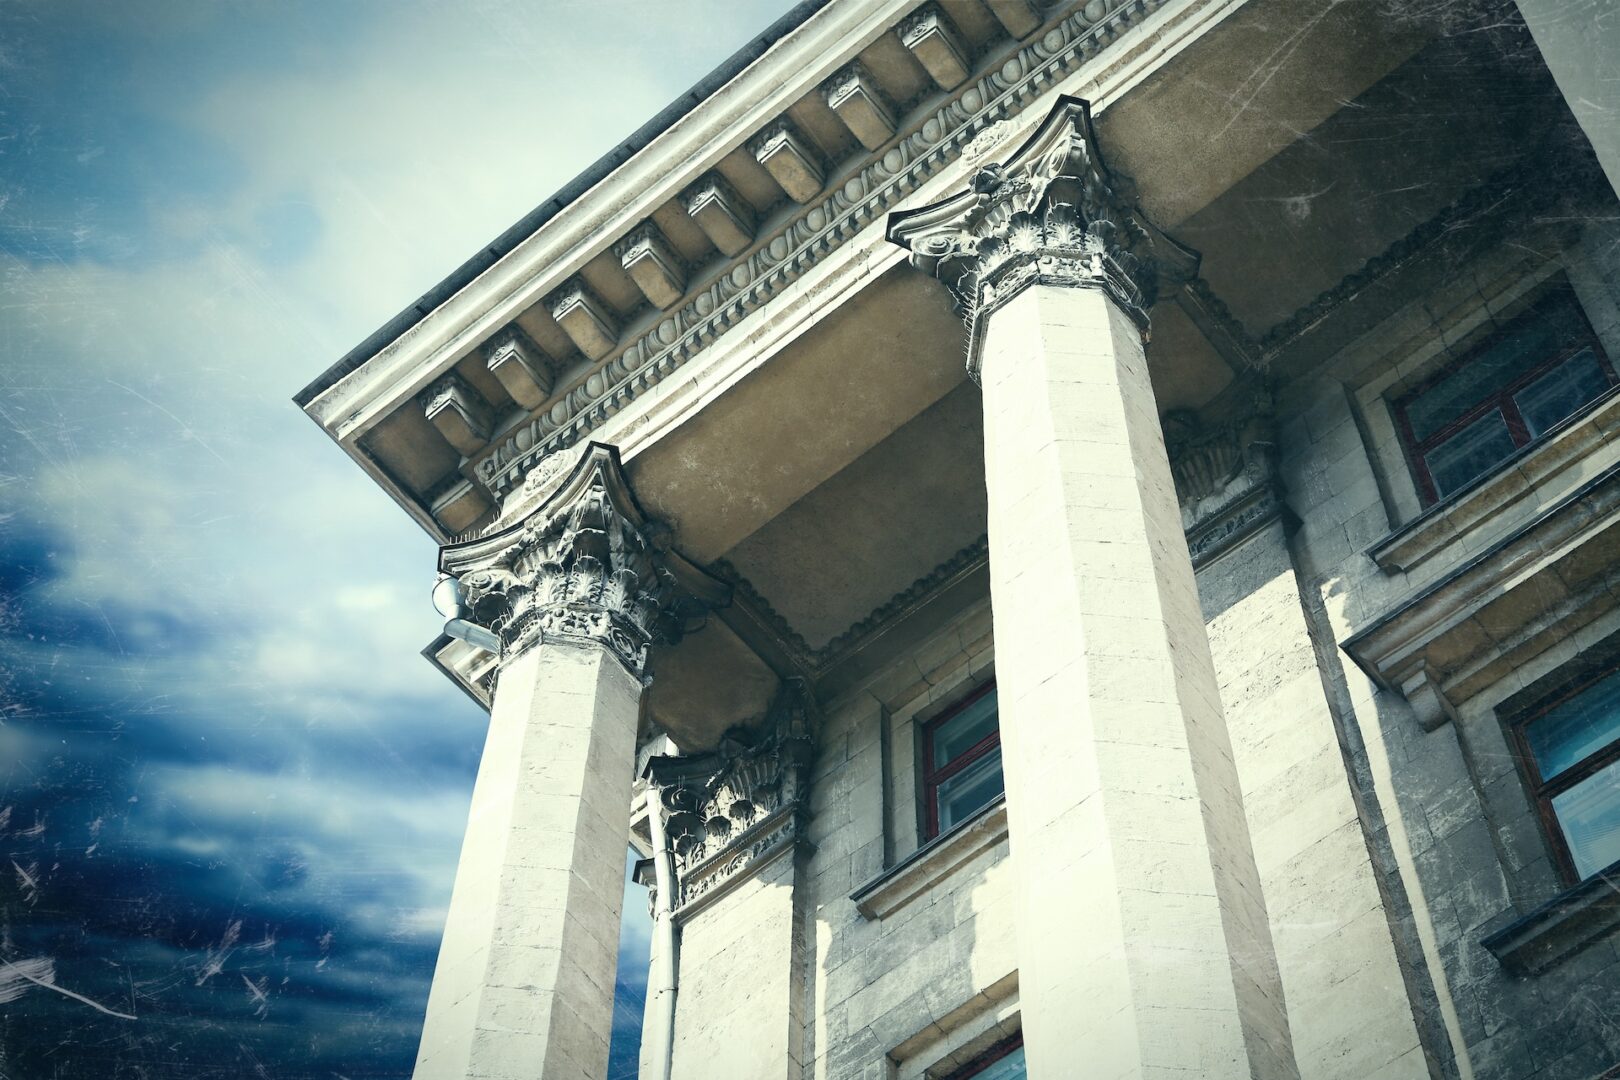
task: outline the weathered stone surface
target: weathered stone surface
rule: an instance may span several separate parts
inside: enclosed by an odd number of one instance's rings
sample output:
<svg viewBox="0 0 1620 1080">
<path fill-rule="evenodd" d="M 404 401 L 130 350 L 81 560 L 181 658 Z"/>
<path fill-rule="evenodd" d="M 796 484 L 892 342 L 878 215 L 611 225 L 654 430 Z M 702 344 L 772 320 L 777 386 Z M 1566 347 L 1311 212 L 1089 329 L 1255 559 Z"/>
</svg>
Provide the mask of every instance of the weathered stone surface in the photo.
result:
<svg viewBox="0 0 1620 1080">
<path fill-rule="evenodd" d="M 502 667 L 414 1076 L 421 1080 L 559 1080 L 606 1074 L 623 871 L 624 808 L 628 804 L 642 684 L 602 647 L 552 643 L 523 653 Z"/>
<path fill-rule="evenodd" d="M 785 118 L 773 123 L 751 142 L 751 149 L 756 159 L 782 187 L 788 196 L 798 203 L 807 203 L 819 193 L 825 183 L 825 170 L 819 155 L 793 123 Z"/>
<path fill-rule="evenodd" d="M 1033 1073 L 1061 1074 L 1079 1039 L 1100 1076 L 1151 1076 L 1188 1068 L 1204 1076 L 1297 1077 L 1267 919 L 1231 748 L 1137 326 L 1101 289 L 1033 284 L 998 308 L 985 331 L 983 359 L 992 582 L 1010 832 L 1019 878 L 1019 966 L 1026 1053 Z"/>
<path fill-rule="evenodd" d="M 892 103 L 867 69 L 858 63 L 852 63 L 833 76 L 823 87 L 823 96 L 826 103 L 858 140 L 869 150 L 878 150 L 895 134 L 896 124 Z"/>
<path fill-rule="evenodd" d="M 951 90 L 966 79 L 970 69 L 968 50 L 955 27 L 940 6 L 931 2 L 916 10 L 899 28 L 899 38 L 942 89 Z"/>
<path fill-rule="evenodd" d="M 555 369 L 552 361 L 518 325 L 512 324 L 496 334 L 485 344 L 484 351 L 487 367 L 517 404 L 527 409 L 539 408 L 550 395 L 555 381 Z"/>
</svg>

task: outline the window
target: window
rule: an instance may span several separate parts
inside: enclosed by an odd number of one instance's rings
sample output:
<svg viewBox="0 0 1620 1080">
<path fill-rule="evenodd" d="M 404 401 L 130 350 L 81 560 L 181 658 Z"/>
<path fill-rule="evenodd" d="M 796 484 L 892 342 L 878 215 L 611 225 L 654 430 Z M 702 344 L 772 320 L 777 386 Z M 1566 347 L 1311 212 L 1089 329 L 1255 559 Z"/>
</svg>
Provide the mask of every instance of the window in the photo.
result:
<svg viewBox="0 0 1620 1080">
<path fill-rule="evenodd" d="M 1514 725 L 1522 759 L 1557 859 L 1566 877 L 1573 882 L 1586 880 L 1620 860 L 1620 666 L 1612 666 L 1569 684 Z"/>
<path fill-rule="evenodd" d="M 1017 1035 L 994 1046 L 959 1070 L 949 1074 L 946 1080 L 1026 1080 L 1025 1057 L 1021 1035 Z"/>
<path fill-rule="evenodd" d="M 1615 372 L 1574 296 L 1567 287 L 1556 290 L 1422 386 L 1394 403 L 1394 410 L 1424 505 L 1432 504 L 1473 481 L 1616 384 Z"/>
<path fill-rule="evenodd" d="M 991 684 L 980 689 L 922 728 L 923 791 L 926 839 L 930 839 L 958 824 L 1001 794 L 1004 789 L 995 686 Z"/>
</svg>

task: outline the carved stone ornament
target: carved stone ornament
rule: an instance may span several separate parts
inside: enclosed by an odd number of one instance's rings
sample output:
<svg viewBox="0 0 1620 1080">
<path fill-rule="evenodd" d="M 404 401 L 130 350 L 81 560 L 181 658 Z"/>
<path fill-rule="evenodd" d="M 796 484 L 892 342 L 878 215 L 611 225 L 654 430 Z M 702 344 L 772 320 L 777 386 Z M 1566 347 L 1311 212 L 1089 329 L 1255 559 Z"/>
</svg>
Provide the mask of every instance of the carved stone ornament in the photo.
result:
<svg viewBox="0 0 1620 1080">
<path fill-rule="evenodd" d="M 591 442 L 568 477 L 525 521 L 492 535 L 441 549 L 440 569 L 459 578 L 472 620 L 498 634 L 503 660 L 544 641 L 593 642 L 609 649 L 633 674 L 644 675 L 651 644 L 676 642 L 713 608 L 728 603 L 731 589 L 669 548 L 670 530 L 644 515 L 624 479 L 615 448 Z"/>
<path fill-rule="evenodd" d="M 706 281 L 696 281 L 685 300 L 646 326 L 598 368 L 562 389 L 543 411 L 501 434 L 494 446 L 474 463 L 476 478 L 498 499 L 516 487 L 536 464 L 562 448 L 579 445 L 591 433 L 709 349 L 718 339 L 746 323 L 746 316 L 778 298 L 873 221 L 960 158 L 966 145 L 974 146 L 973 158 L 993 148 L 977 136 L 1022 114 L 1056 85 L 1090 63 L 1100 62 L 1096 77 L 1125 65 L 1136 54 L 1115 47 L 1123 35 L 1166 6 L 1166 0 L 1089 0 L 1069 7 L 1042 34 L 1031 36 L 1001 63 L 991 64 L 936 105 L 915 110 L 889 150 L 869 156 L 856 170 L 783 219 L 742 258 L 718 262 Z M 1041 21 L 1028 0 L 993 0 L 988 6 L 1018 40 L 1027 37 Z"/>
<path fill-rule="evenodd" d="M 679 915 L 688 915 L 743 881 L 775 855 L 788 849 L 799 841 L 808 805 L 808 778 L 814 750 L 808 689 L 801 678 L 787 680 L 759 730 L 732 729 L 712 752 L 688 756 L 660 756 L 650 759 L 643 773 L 657 796 L 653 811 L 666 814 L 665 830 L 671 849 L 676 891 L 671 907 Z"/>
<path fill-rule="evenodd" d="M 966 312 L 969 325 L 969 372 L 977 379 L 980 346 L 987 316 L 1034 283 L 1102 289 L 1147 333 L 1148 312 L 1164 287 L 1183 284 L 1195 275 L 1200 256 L 1154 228 L 1135 206 L 1130 183 L 1109 173 L 1100 156 L 1086 101 L 1064 96 L 1033 136 L 1004 163 L 985 165 L 975 172 L 966 190 L 928 206 L 891 215 L 887 238 L 912 252 L 913 264 L 936 275 L 954 290 Z"/>
<path fill-rule="evenodd" d="M 1188 410 L 1173 410 L 1163 417 L 1166 445 L 1191 555 L 1196 568 L 1206 565 L 1276 518 L 1289 518 L 1277 474 L 1270 394 L 1256 387 L 1231 420 L 1211 422 Z"/>
</svg>

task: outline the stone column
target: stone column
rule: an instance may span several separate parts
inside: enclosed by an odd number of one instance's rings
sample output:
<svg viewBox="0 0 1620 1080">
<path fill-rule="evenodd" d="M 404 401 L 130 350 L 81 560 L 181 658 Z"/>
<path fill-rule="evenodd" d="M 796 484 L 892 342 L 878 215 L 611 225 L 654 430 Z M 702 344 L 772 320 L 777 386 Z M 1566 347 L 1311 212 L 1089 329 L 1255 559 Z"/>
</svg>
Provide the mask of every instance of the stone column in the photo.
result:
<svg viewBox="0 0 1620 1080">
<path fill-rule="evenodd" d="M 1620 12 L 1610 0 L 1517 0 L 1517 5 L 1552 76 L 1589 141 L 1613 189 L 1620 195 Z"/>
<path fill-rule="evenodd" d="M 801 893 L 803 831 L 808 814 L 808 774 L 813 755 L 810 693 L 800 679 L 788 680 L 762 723 L 730 731 L 713 751 L 682 757 L 653 757 L 644 773 L 669 815 L 665 826 L 671 851 L 673 916 L 679 929 L 680 989 L 675 1011 L 669 1076 L 676 1080 L 706 1080 L 735 1077 L 751 1080 L 797 1080 L 803 1076 L 805 949 Z M 660 1076 L 643 1065 L 643 1079 Z"/>
<path fill-rule="evenodd" d="M 983 384 L 993 612 L 1011 850 L 1017 883 L 1021 1018 L 1031 1077 L 1044 1080 L 1072 1075 L 1078 1061 L 1091 1077 L 1296 1077 L 1281 990 L 1221 702 L 1144 353 L 1145 323 L 1161 277 L 1189 273 L 1197 258 L 1153 230 L 1129 207 L 1097 157 L 1085 102 L 1063 98 L 1035 136 L 1005 164 L 979 170 L 968 192 L 892 219 L 889 235 L 958 289 L 971 320 L 970 367 Z"/>
<path fill-rule="evenodd" d="M 1328 683 L 1305 611 L 1288 541 L 1287 518 L 1276 468 L 1270 395 L 1235 383 L 1203 417 L 1187 412 L 1165 417 L 1170 456 L 1216 669 L 1287 1006 L 1294 1054 L 1303 1080 L 1419 1080 L 1430 1073 L 1414 1016 L 1415 995 L 1401 964 L 1393 924 L 1368 840 L 1379 808 L 1362 809 L 1330 702 Z"/>
<path fill-rule="evenodd" d="M 678 636 L 695 592 L 716 596 L 700 574 L 660 544 L 661 532 L 644 518 L 625 484 L 613 449 L 593 444 L 557 490 L 520 525 L 488 537 L 443 549 L 440 568 L 461 579 L 469 618 L 497 633 L 502 647 L 491 717 L 414 1075 L 419 1080 L 598 1080 L 607 1068 L 634 752 L 649 647 Z"/>
</svg>

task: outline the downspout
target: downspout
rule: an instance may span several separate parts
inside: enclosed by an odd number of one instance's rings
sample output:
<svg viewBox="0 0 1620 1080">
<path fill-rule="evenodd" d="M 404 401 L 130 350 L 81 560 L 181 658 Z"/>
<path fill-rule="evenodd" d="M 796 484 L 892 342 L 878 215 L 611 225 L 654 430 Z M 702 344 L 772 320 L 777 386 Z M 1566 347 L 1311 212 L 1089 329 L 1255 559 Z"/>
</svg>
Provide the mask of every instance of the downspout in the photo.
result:
<svg viewBox="0 0 1620 1080">
<path fill-rule="evenodd" d="M 649 1001 L 647 1030 L 643 1035 L 655 1040 L 652 1054 L 644 1058 L 652 1063 L 654 1071 L 640 1080 L 670 1080 L 672 1075 L 678 963 L 678 937 L 673 916 L 674 874 L 665 826 L 662 790 L 649 784 L 648 823 L 651 843 L 655 890 L 653 918 L 653 944 L 648 986 Z"/>
</svg>

